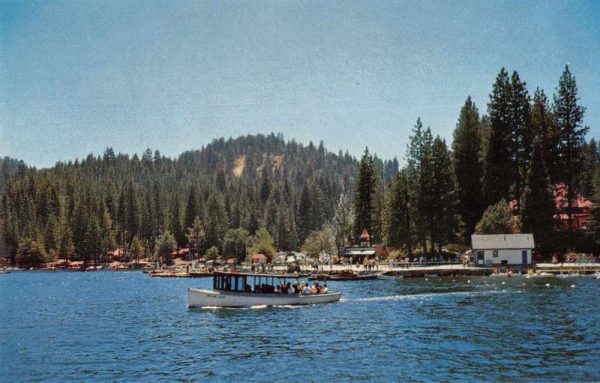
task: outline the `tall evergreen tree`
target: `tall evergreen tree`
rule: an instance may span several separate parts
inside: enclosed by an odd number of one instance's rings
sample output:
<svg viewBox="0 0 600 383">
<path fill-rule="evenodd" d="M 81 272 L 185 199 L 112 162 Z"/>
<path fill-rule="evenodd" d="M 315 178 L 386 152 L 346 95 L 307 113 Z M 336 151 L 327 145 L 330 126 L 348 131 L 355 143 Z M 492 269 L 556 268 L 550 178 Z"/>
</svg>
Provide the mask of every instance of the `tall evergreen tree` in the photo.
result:
<svg viewBox="0 0 600 383">
<path fill-rule="evenodd" d="M 512 176 L 511 172 L 507 170 L 507 164 L 511 164 L 510 148 L 511 148 L 510 122 L 511 116 L 510 106 L 511 92 L 511 86 L 506 70 L 502 68 L 496 79 L 490 98 L 490 102 L 488 105 L 489 121 L 490 125 L 484 161 L 483 188 L 484 193 L 485 205 L 493 204 L 503 198 L 509 201 Z"/>
<path fill-rule="evenodd" d="M 550 182 L 554 185 L 558 180 L 560 171 L 557 167 L 558 133 L 551 108 L 549 104 L 548 99 L 543 90 L 537 88 L 534 94 L 533 103 L 531 110 L 531 122 L 534 136 L 541 141 L 543 153 L 543 160 L 550 177 Z"/>
<path fill-rule="evenodd" d="M 543 158 L 544 153 L 542 141 L 539 138 L 534 144 L 529 171 L 527 175 L 526 186 L 522 197 L 521 218 L 523 233 L 533 233 L 536 246 L 542 249 L 546 249 L 553 235 L 553 219 L 556 210 L 551 186 Z"/>
<path fill-rule="evenodd" d="M 170 229 L 173 234 L 172 235 L 175 240 L 178 247 L 182 247 L 186 241 L 185 233 L 183 229 L 181 218 L 181 205 L 178 197 L 174 196 L 171 207 L 170 222 Z"/>
<path fill-rule="evenodd" d="M 189 189 L 187 197 L 187 201 L 185 213 L 184 218 L 184 228 L 186 229 L 193 226 L 194 221 L 196 217 L 201 217 L 202 215 L 200 207 L 199 200 L 198 192 L 196 187 L 193 183 Z"/>
<path fill-rule="evenodd" d="M 568 216 L 568 227 L 570 231 L 573 227 L 573 205 L 579 186 L 577 181 L 581 172 L 582 150 L 588 128 L 582 125 L 585 108 L 578 104 L 577 87 L 575 78 L 571 73 L 567 64 L 559 81 L 558 92 L 554 99 L 554 113 L 558 130 L 559 143 L 558 144 L 558 162 L 563 171 L 559 178 L 565 184 L 567 193 L 567 207 L 566 212 Z"/>
<path fill-rule="evenodd" d="M 437 251 L 442 252 L 442 246 L 448 243 L 452 239 L 453 233 L 453 227 L 455 226 L 453 205 L 454 201 L 454 197 L 453 192 L 454 186 L 451 167 L 451 158 L 445 141 L 437 135 L 432 144 L 432 153 L 433 181 L 434 210 L 432 230 L 430 234 L 431 242 L 431 246 L 438 245 Z"/>
<path fill-rule="evenodd" d="M 205 240 L 205 244 L 207 248 L 214 246 L 221 248 L 223 239 L 228 226 L 228 222 L 223 197 L 219 194 L 214 193 L 209 196 L 206 207 Z"/>
<path fill-rule="evenodd" d="M 300 196 L 297 215 L 298 220 L 299 232 L 301 238 L 306 238 L 310 232 L 312 227 L 311 223 L 312 221 L 311 215 L 312 213 L 312 203 L 310 194 L 310 190 L 306 181 L 303 185 Z"/>
<path fill-rule="evenodd" d="M 372 159 L 367 147 L 360 162 L 358 173 L 358 177 L 356 181 L 354 204 L 355 219 L 354 224 L 354 237 L 358 238 L 362 230 L 366 229 L 370 234 L 373 230 L 374 224 L 374 218 L 376 214 L 375 205 L 375 190 L 377 181 Z"/>
<path fill-rule="evenodd" d="M 393 179 L 389 187 L 389 191 L 386 195 L 386 208 L 384 216 L 384 235 L 386 243 L 388 246 L 406 249 L 410 255 L 412 251 L 412 244 L 410 206 L 410 199 L 408 185 L 405 172 L 399 172 Z"/>
<path fill-rule="evenodd" d="M 520 200 L 524 185 L 523 184 L 529 168 L 529 159 L 531 154 L 533 142 L 533 130 L 531 125 L 530 106 L 530 99 L 526 87 L 526 83 L 521 81 L 517 72 L 515 70 L 511 77 L 509 110 L 509 126 L 511 133 L 511 143 L 510 147 L 511 157 L 511 166 L 506 170 L 512 173 L 511 186 L 511 196 L 516 202 L 516 206 L 517 212 L 520 208 Z"/>
<path fill-rule="evenodd" d="M 453 136 L 453 168 L 457 191 L 456 195 L 457 201 L 456 205 L 457 211 L 464 224 L 464 232 L 459 234 L 462 238 L 468 240 L 473 232 L 478 221 L 485 207 L 483 201 L 482 188 L 483 166 L 480 160 L 481 145 L 481 131 L 478 110 L 469 96 L 461 110 L 456 129 Z"/>
</svg>

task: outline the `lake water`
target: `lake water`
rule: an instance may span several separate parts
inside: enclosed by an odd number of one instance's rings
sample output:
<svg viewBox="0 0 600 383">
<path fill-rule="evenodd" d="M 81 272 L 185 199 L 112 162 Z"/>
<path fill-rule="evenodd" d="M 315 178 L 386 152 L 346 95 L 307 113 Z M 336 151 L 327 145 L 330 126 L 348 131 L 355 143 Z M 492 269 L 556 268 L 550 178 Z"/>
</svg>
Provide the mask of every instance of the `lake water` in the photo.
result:
<svg viewBox="0 0 600 383">
<path fill-rule="evenodd" d="M 302 382 L 325 381 L 555 381 L 600 381 L 600 280 L 589 278 L 530 280 L 522 278 L 474 278 L 391 281 L 332 282 L 329 287 L 342 290 L 345 296 L 339 303 L 297 308 L 210 309 L 188 310 L 186 306 L 186 287 L 209 287 L 210 279 L 168 279 L 152 278 L 140 272 L 15 272 L 0 276 L 0 381 L 217 381 Z"/>
</svg>

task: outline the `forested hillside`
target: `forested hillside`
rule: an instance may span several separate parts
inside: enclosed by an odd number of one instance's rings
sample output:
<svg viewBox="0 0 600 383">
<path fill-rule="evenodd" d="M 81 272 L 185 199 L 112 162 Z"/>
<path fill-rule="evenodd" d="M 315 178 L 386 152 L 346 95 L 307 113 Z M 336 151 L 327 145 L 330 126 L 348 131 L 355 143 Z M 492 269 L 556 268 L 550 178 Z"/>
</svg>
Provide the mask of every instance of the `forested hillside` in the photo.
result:
<svg viewBox="0 0 600 383">
<path fill-rule="evenodd" d="M 168 230 L 174 235 L 179 246 L 187 246 L 189 230 L 198 216 L 205 236 L 200 245 L 201 251 L 216 245 L 222 250 L 228 229 L 242 228 L 251 234 L 263 226 L 272 234 L 277 248 L 284 250 L 296 249 L 311 231 L 319 228 L 332 217 L 341 195 L 351 194 L 358 162 L 348 154 L 328 153 L 322 144 L 305 146 L 294 141 L 286 142 L 282 136 L 271 134 L 216 140 L 199 150 L 185 152 L 174 160 L 148 149 L 141 157 L 118 154 L 108 147 L 102 156 L 91 155 L 80 161 L 57 163 L 53 168 L 40 170 L 22 167 L 18 174 L 11 162 L 2 176 L 8 180 L 2 200 L 5 239 L 11 247 L 39 246 L 51 257 L 78 259 L 95 259 L 118 247 L 142 247 L 145 254 L 152 253 L 157 236 Z M 385 166 L 378 160 L 381 169 Z"/>
</svg>

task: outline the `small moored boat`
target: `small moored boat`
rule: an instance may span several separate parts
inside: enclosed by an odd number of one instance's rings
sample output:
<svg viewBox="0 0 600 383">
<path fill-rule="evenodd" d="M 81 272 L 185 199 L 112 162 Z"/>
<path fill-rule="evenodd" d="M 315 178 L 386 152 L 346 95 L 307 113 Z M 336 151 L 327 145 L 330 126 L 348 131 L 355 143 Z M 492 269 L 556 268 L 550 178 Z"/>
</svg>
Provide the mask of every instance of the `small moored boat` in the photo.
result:
<svg viewBox="0 0 600 383">
<path fill-rule="evenodd" d="M 287 280 L 297 280 L 299 276 L 286 274 L 277 275 L 271 274 L 250 274 L 238 272 L 214 272 L 213 277 L 213 290 L 208 290 L 192 288 L 188 288 L 188 308 L 213 307 L 239 307 L 293 305 L 306 305 L 322 303 L 329 303 L 339 301 L 341 297 L 341 292 L 332 291 L 316 294 L 301 294 L 266 292 L 259 292 L 258 286 L 275 286 L 279 283 L 287 284 Z M 249 283 L 255 286 L 254 291 Z"/>
</svg>

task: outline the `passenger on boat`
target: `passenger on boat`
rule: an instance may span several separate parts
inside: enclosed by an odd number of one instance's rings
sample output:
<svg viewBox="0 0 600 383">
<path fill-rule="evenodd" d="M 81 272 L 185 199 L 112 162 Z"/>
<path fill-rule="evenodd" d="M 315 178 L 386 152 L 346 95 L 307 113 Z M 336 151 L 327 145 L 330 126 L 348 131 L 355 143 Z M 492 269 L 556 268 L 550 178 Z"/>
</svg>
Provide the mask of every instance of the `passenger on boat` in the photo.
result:
<svg viewBox="0 0 600 383">
<path fill-rule="evenodd" d="M 328 293 L 328 288 L 327 283 L 324 283 L 323 288 L 322 286 L 321 293 L 323 294 Z"/>
<path fill-rule="evenodd" d="M 317 282 L 314 282 L 310 289 L 312 295 L 313 294 L 318 294 L 319 292 L 319 286 Z"/>
<path fill-rule="evenodd" d="M 289 281 L 285 286 L 284 291 L 285 294 L 290 294 L 291 292 L 291 285 Z"/>
<path fill-rule="evenodd" d="M 246 284 L 244 288 L 244 292 L 248 292 L 246 293 L 250 292 L 251 294 L 252 290 L 252 289 L 250 285 L 248 284 Z"/>
<path fill-rule="evenodd" d="M 292 294 L 299 294 L 300 292 L 301 291 L 297 282 L 293 282 L 295 283 L 292 286 Z"/>
<path fill-rule="evenodd" d="M 303 283 L 302 293 L 305 295 L 310 295 L 312 293 L 310 288 L 309 287 L 307 283 Z"/>
</svg>

